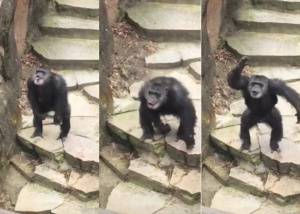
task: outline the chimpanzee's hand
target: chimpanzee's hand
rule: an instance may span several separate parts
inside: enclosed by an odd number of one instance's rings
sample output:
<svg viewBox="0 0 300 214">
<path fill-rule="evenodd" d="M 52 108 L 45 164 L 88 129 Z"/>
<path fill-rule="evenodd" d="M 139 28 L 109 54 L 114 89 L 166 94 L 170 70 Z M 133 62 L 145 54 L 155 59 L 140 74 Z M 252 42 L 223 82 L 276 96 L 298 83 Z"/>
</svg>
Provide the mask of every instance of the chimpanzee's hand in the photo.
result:
<svg viewBox="0 0 300 214">
<path fill-rule="evenodd" d="M 244 56 L 240 59 L 239 64 L 244 66 L 247 65 L 248 59 L 248 57 Z"/>
<path fill-rule="evenodd" d="M 61 117 L 56 114 L 54 116 L 54 121 L 53 119 L 54 124 L 59 125 L 60 125 L 62 121 Z"/>
</svg>

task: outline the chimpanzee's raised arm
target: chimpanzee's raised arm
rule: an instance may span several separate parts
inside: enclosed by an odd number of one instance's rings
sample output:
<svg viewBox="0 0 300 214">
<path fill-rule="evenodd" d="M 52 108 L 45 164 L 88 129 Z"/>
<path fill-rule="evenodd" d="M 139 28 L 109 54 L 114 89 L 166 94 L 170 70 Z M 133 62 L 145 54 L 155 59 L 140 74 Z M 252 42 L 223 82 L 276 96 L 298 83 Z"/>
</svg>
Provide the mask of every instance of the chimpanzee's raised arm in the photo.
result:
<svg viewBox="0 0 300 214">
<path fill-rule="evenodd" d="M 296 110 L 297 112 L 296 117 L 297 115 L 297 123 L 299 123 L 300 121 L 300 96 L 295 90 L 290 87 L 286 85 L 286 83 L 281 80 L 277 79 L 271 79 L 269 82 L 270 91 L 271 93 L 275 93 L 283 97 L 290 103 L 291 103 Z"/>
<path fill-rule="evenodd" d="M 249 81 L 249 77 L 245 76 L 242 76 L 241 73 L 243 69 L 246 65 L 246 63 L 248 59 L 245 57 L 243 57 L 235 67 L 228 73 L 227 80 L 230 87 L 237 90 L 241 90 L 246 89 L 247 86 Z"/>
</svg>

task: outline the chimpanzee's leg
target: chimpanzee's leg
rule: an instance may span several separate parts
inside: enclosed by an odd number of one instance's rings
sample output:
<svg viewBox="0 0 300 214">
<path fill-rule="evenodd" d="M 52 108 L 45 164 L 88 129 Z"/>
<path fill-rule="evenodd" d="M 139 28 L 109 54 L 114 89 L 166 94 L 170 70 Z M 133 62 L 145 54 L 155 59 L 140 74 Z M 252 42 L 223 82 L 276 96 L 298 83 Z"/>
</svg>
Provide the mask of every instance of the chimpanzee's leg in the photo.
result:
<svg viewBox="0 0 300 214">
<path fill-rule="evenodd" d="M 258 119 L 254 114 L 253 115 L 249 109 L 246 109 L 243 113 L 241 119 L 240 135 L 240 139 L 242 140 L 241 150 L 249 150 L 250 148 L 251 142 L 249 130 L 251 128 L 259 121 L 259 117 Z"/>
<path fill-rule="evenodd" d="M 33 122 L 33 124 L 35 128 L 35 130 L 31 137 L 32 138 L 39 136 L 39 137 L 43 137 L 43 127 L 42 122 L 43 118 L 39 115 L 34 115 Z"/>
<path fill-rule="evenodd" d="M 282 118 L 280 113 L 277 108 L 274 107 L 271 112 L 267 115 L 264 121 L 270 125 L 272 129 L 271 133 L 270 146 L 272 153 L 273 151 L 277 151 L 280 152 L 278 142 L 282 139 L 283 135 Z"/>
</svg>

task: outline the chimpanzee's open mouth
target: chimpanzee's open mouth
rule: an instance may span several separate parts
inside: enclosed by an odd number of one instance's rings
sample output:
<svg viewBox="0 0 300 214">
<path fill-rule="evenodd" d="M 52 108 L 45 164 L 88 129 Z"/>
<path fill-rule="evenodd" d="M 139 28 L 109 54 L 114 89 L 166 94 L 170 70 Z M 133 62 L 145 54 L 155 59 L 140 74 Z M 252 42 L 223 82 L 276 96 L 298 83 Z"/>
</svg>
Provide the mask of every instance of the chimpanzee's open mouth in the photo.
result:
<svg viewBox="0 0 300 214">
<path fill-rule="evenodd" d="M 159 105 L 158 104 L 158 103 L 153 104 L 151 103 L 147 103 L 147 107 L 150 109 L 157 109 Z"/>
</svg>

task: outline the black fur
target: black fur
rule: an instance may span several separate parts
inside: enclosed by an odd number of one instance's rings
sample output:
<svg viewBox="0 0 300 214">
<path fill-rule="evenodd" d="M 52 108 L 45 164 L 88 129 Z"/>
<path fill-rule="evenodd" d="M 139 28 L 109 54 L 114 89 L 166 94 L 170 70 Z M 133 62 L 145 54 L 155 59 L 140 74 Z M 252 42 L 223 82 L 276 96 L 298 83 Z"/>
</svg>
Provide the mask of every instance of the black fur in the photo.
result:
<svg viewBox="0 0 300 214">
<path fill-rule="evenodd" d="M 228 75 L 228 83 L 230 87 L 237 90 L 241 90 L 247 106 L 247 110 L 242 114 L 241 121 L 240 137 L 242 141 L 241 149 L 249 149 L 251 144 L 249 130 L 252 127 L 256 124 L 260 122 L 266 123 L 272 128 L 270 144 L 271 151 L 279 151 L 279 147 L 278 142 L 282 139 L 283 135 L 283 131 L 281 114 L 275 106 L 277 102 L 277 95 L 283 96 L 289 102 L 293 105 L 297 112 L 296 116 L 299 124 L 300 118 L 300 98 L 298 93 L 294 90 L 286 85 L 282 80 L 276 79 L 268 79 L 267 77 L 259 75 L 254 75 L 250 77 L 240 75 L 247 61 L 247 57 L 243 57 L 235 68 L 232 69 Z M 250 95 L 249 90 L 249 83 L 252 81 L 259 81 L 266 88 L 265 90 L 261 89 L 263 93 L 260 98 L 254 98 Z"/>
<path fill-rule="evenodd" d="M 178 129 L 177 134 L 178 139 L 184 140 L 188 148 L 192 148 L 195 143 L 194 136 L 194 129 L 196 122 L 196 116 L 194 107 L 192 102 L 189 98 L 187 89 L 177 80 L 175 78 L 167 77 L 156 77 L 146 82 L 139 92 L 139 98 L 141 102 L 139 111 L 140 115 L 140 123 L 143 130 L 143 138 L 149 138 L 153 139 L 154 131 L 154 126 L 160 133 L 165 134 L 171 130 L 169 124 L 163 124 L 159 116 L 164 115 L 174 115 L 180 119 L 180 124 Z M 148 90 L 153 88 L 157 91 L 159 91 L 161 96 L 160 105 L 157 109 L 150 109 L 147 105 L 148 100 L 146 94 Z"/>
<path fill-rule="evenodd" d="M 38 69 L 32 77 L 28 79 L 27 83 L 28 91 L 28 97 L 34 116 L 33 122 L 35 130 L 32 137 L 41 136 L 42 138 L 43 129 L 42 120 L 46 119 L 46 114 L 50 111 L 55 111 L 54 122 L 56 124 L 60 124 L 61 128 L 61 132 L 57 139 L 64 139 L 68 135 L 70 128 L 70 107 L 68 101 L 68 95 L 67 86 L 65 81 L 63 77 L 59 75 L 43 69 Z M 34 82 L 35 75 L 41 71 L 45 72 L 48 75 L 45 80 L 44 84 L 40 85 L 36 85 Z"/>
</svg>

